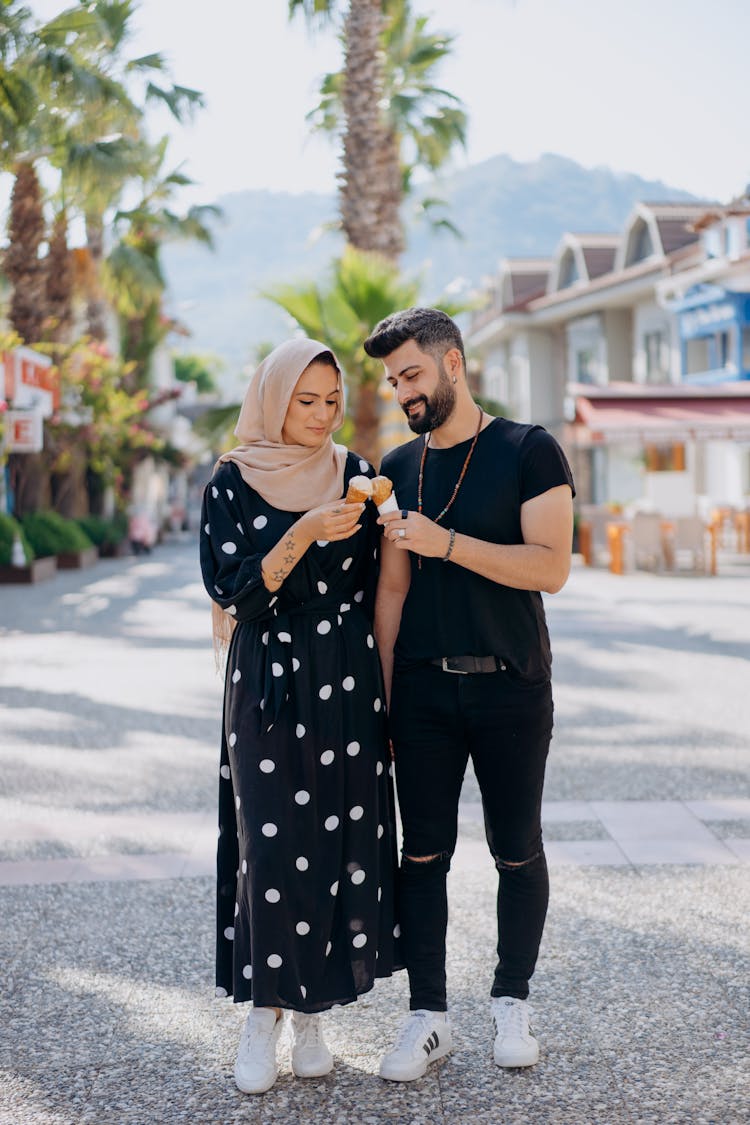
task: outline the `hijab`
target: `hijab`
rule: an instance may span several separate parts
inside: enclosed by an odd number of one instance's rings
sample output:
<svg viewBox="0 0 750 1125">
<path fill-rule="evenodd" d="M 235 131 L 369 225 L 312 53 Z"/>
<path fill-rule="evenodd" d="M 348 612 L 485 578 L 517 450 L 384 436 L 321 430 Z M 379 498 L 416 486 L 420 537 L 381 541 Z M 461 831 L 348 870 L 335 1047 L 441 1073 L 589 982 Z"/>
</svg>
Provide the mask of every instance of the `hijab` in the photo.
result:
<svg viewBox="0 0 750 1125">
<path fill-rule="evenodd" d="M 329 434 L 319 446 L 311 447 L 284 443 L 282 432 L 292 394 L 301 375 L 310 363 L 323 353 L 333 354 L 325 344 L 306 338 L 297 338 L 279 345 L 264 359 L 250 380 L 234 433 L 241 443 L 220 457 L 216 469 L 223 462 L 235 462 L 245 482 L 273 507 L 287 512 L 301 512 L 342 497 L 347 452 L 345 447 L 335 444 Z M 217 670 L 221 669 L 236 621 L 212 602 L 213 636 Z M 342 424 L 344 415 L 343 382 L 336 360 L 341 394 L 332 428 L 337 429 Z"/>
<path fill-rule="evenodd" d="M 330 435 L 317 447 L 285 444 L 282 432 L 291 397 L 302 373 L 318 356 L 331 350 L 319 341 L 303 338 L 289 340 L 275 348 L 263 361 L 252 376 L 243 401 L 234 433 L 241 443 L 220 457 L 219 462 L 231 461 L 238 465 L 244 480 L 270 505 L 283 511 L 301 512 L 342 497 L 347 449 L 334 443 Z M 342 380 L 339 373 L 339 403 L 332 428 L 336 429 L 342 424 L 344 413 Z"/>
</svg>

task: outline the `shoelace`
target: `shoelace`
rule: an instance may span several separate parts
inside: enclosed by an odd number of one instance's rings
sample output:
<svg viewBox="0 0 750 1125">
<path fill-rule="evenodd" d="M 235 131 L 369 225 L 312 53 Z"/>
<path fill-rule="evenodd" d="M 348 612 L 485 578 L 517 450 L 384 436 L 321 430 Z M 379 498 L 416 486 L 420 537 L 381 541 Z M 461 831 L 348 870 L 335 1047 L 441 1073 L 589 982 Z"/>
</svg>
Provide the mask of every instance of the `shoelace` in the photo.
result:
<svg viewBox="0 0 750 1125">
<path fill-rule="evenodd" d="M 295 1041 L 300 1047 L 318 1047 L 322 1041 L 322 1034 L 319 1017 L 312 1016 L 301 1021 L 298 1019 L 294 1021 Z"/>
<path fill-rule="evenodd" d="M 273 1034 L 275 1030 L 276 1023 L 269 1028 L 254 1021 L 250 1021 L 245 1023 L 241 1036 L 241 1045 L 250 1051 L 253 1046 L 257 1045 L 264 1049 L 268 1049 Z"/>
<path fill-rule="evenodd" d="M 521 1037 L 528 1033 L 527 1018 L 530 1014 L 530 1009 L 526 1008 L 526 1014 L 521 1004 L 506 1003 L 501 1006 L 495 1006 L 493 1010 L 493 1018 L 497 1035 L 511 1032 Z"/>
<path fill-rule="evenodd" d="M 401 1028 L 398 1034 L 394 1048 L 395 1051 L 413 1047 L 419 1038 L 424 1036 L 425 1032 L 426 1018 L 423 1014 L 414 1013 Z"/>
</svg>

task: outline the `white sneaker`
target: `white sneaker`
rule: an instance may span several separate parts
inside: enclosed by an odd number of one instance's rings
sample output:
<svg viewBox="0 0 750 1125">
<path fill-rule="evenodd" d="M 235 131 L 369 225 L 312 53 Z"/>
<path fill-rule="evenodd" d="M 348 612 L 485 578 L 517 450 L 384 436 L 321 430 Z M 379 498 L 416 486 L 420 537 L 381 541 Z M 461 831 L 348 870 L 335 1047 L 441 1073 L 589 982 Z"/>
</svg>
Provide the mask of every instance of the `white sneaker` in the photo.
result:
<svg viewBox="0 0 750 1125">
<path fill-rule="evenodd" d="M 333 1057 L 323 1038 L 321 1018 L 319 1014 L 307 1014 L 294 1011 L 292 1015 L 293 1040 L 292 1049 L 292 1069 L 295 1076 L 305 1078 L 320 1077 L 329 1073 L 333 1067 Z"/>
<path fill-rule="evenodd" d="M 283 1025 L 283 1016 L 278 1019 L 274 1008 L 253 1008 L 249 1013 L 242 1031 L 234 1071 L 234 1076 L 237 1087 L 244 1093 L 255 1094 L 264 1093 L 274 1085 L 278 1074 L 278 1066 L 276 1056 L 276 1047 Z"/>
<path fill-rule="evenodd" d="M 381 1062 L 379 1073 L 382 1078 L 394 1081 L 411 1081 L 424 1075 L 429 1064 L 447 1054 L 452 1049 L 452 1037 L 451 1028 L 445 1013 L 421 1009 L 411 1012 L 401 1029 L 392 1050 L 385 1054 Z"/>
<path fill-rule="evenodd" d="M 500 1067 L 522 1067 L 534 1065 L 539 1059 L 539 1043 L 530 1032 L 529 1021 L 530 1010 L 526 1000 L 506 996 L 491 998 L 491 1013 L 495 1031 L 494 1048 L 494 1061 Z"/>
</svg>

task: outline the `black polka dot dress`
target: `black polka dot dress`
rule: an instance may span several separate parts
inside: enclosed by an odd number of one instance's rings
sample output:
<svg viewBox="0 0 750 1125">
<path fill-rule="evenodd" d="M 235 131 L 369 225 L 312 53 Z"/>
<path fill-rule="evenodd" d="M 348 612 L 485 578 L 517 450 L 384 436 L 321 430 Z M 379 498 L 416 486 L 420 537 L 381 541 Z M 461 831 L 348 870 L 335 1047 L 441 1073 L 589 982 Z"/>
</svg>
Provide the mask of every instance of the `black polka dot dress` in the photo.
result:
<svg viewBox="0 0 750 1125">
<path fill-rule="evenodd" d="M 346 541 L 313 543 L 275 595 L 267 590 L 261 578 L 261 560 L 300 515 L 274 509 L 245 483 L 236 464 L 224 463 L 217 471 L 204 494 L 201 536 L 201 568 L 208 593 L 237 623 L 228 654 L 220 767 L 217 918 L 217 992 L 240 1000 L 312 1013 L 354 1000 L 395 969 L 398 928 L 394 915 L 396 841 L 382 680 L 371 620 L 377 561 L 377 511 L 368 502 L 360 531 Z M 375 475 L 370 465 L 349 453 L 344 484 L 355 474 Z"/>
</svg>

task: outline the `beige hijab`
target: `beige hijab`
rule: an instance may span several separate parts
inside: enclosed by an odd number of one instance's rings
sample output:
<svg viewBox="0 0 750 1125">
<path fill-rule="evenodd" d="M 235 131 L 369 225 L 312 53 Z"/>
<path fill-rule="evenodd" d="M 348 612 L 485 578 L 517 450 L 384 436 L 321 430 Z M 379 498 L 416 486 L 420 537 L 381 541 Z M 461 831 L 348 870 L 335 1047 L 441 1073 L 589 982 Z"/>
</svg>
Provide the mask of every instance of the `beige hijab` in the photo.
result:
<svg viewBox="0 0 750 1125">
<path fill-rule="evenodd" d="M 236 462 L 245 481 L 270 505 L 283 511 L 302 512 L 342 496 L 346 453 L 345 447 L 335 444 L 330 436 L 318 447 L 285 444 L 281 435 L 292 393 L 303 371 L 320 354 L 331 350 L 320 342 L 304 338 L 290 340 L 275 348 L 258 367 L 248 386 L 234 433 L 241 443 L 218 460 Z M 341 394 L 333 428 L 337 429 L 342 423 L 344 415 L 343 388 L 340 381 Z"/>
<path fill-rule="evenodd" d="M 275 348 L 259 366 L 252 377 L 243 401 L 235 433 L 241 443 L 219 458 L 216 468 L 223 462 L 231 461 L 237 464 L 244 480 L 270 505 L 283 511 L 302 512 L 342 496 L 347 451 L 345 447 L 335 444 L 330 436 L 318 447 L 290 445 L 283 442 L 282 431 L 292 393 L 303 371 L 319 354 L 331 351 L 325 344 L 303 337 L 288 341 Z M 213 638 L 217 669 L 221 671 L 236 622 L 216 604 L 212 603 Z M 341 393 L 333 428 L 338 429 L 344 418 L 343 381 L 339 378 Z"/>
</svg>

